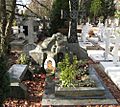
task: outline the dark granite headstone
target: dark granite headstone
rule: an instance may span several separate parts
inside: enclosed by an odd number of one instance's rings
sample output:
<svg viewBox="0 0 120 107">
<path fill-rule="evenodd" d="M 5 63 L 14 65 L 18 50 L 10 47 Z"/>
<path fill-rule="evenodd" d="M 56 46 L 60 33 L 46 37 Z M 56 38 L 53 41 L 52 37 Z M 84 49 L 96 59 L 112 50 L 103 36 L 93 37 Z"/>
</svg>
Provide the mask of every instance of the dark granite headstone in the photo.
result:
<svg viewBox="0 0 120 107">
<path fill-rule="evenodd" d="M 8 72 L 10 76 L 10 95 L 8 96 L 15 98 L 25 98 L 27 95 L 27 87 L 21 82 L 24 80 L 26 80 L 31 79 L 32 75 L 32 74 L 28 69 L 27 65 L 17 64 L 16 64 L 12 65 L 12 66 L 8 71 Z"/>
</svg>

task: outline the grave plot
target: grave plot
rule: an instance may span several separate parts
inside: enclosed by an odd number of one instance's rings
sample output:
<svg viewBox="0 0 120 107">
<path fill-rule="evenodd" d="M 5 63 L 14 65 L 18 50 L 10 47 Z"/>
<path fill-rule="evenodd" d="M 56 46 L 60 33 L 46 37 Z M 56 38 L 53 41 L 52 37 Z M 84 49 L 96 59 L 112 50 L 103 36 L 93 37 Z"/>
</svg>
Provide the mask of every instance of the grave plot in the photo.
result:
<svg viewBox="0 0 120 107">
<path fill-rule="evenodd" d="M 104 94 L 105 89 L 104 88 L 97 77 L 94 73 L 89 67 L 88 61 L 81 60 L 79 61 L 76 59 L 73 60 L 73 64 L 68 63 L 70 62 L 66 62 L 64 61 L 69 61 L 69 60 L 68 56 L 65 56 L 65 58 L 62 63 L 61 61 L 59 65 L 58 63 L 58 66 L 60 70 L 60 71 L 56 73 L 59 74 L 55 77 L 58 78 L 58 81 L 56 81 L 55 91 L 55 95 L 58 96 L 72 98 L 80 98 L 82 97 L 87 98 L 91 98 L 97 96 L 104 96 L 105 92 Z"/>
<path fill-rule="evenodd" d="M 79 64 L 81 65 L 76 65 L 78 64 L 77 60 L 73 60 L 74 65 L 71 65 L 69 60 L 66 58 L 64 58 L 62 63 L 58 64 L 58 67 L 61 71 L 58 70 L 55 74 L 55 79 L 52 79 L 54 75 L 52 75 L 50 81 L 47 81 L 46 85 L 47 84 L 48 84 L 46 88 L 45 89 L 42 100 L 42 104 L 43 106 L 52 105 L 79 105 L 96 104 L 117 104 L 117 102 L 112 95 L 108 89 L 96 73 L 96 71 L 91 66 L 89 69 L 88 64 L 85 60 L 85 62 L 82 60 Z M 80 69 L 76 69 L 73 67 L 80 67 Z M 90 99 L 91 101 L 87 100 Z M 76 71 L 78 70 L 79 72 Z"/>
</svg>

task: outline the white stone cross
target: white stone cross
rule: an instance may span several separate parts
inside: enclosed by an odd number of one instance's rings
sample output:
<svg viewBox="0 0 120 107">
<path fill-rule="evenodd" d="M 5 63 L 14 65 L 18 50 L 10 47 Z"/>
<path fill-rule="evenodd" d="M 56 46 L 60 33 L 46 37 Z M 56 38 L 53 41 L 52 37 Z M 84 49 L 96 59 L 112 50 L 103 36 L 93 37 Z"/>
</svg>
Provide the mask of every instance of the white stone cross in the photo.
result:
<svg viewBox="0 0 120 107">
<path fill-rule="evenodd" d="M 111 33 L 109 28 L 105 28 L 105 33 L 104 31 L 105 39 L 105 51 L 104 56 L 106 61 L 108 59 L 108 55 L 110 52 L 110 33 Z"/>
<path fill-rule="evenodd" d="M 88 35 L 89 31 L 91 28 L 89 27 L 91 27 L 88 21 L 84 26 L 83 24 L 82 33 L 82 41 L 85 42 L 86 42 L 86 38 L 90 35 Z"/>
<path fill-rule="evenodd" d="M 18 34 L 18 38 L 22 38 L 25 39 L 25 34 L 22 32 L 24 31 L 23 26 L 20 26 L 20 33 Z"/>
<path fill-rule="evenodd" d="M 24 29 L 23 30 L 23 26 L 20 26 L 20 33 L 23 33 Z"/>
<path fill-rule="evenodd" d="M 115 36 L 116 36 L 115 45 L 112 52 L 113 54 L 113 63 L 116 64 L 117 64 L 117 63 L 119 60 L 118 52 L 120 40 L 119 34 L 117 30 L 116 29 Z"/>
<path fill-rule="evenodd" d="M 104 29 L 105 28 L 103 23 L 100 23 L 99 21 L 98 25 L 98 29 L 99 29 L 97 33 L 98 37 L 99 37 L 100 41 L 103 41 Z"/>
</svg>

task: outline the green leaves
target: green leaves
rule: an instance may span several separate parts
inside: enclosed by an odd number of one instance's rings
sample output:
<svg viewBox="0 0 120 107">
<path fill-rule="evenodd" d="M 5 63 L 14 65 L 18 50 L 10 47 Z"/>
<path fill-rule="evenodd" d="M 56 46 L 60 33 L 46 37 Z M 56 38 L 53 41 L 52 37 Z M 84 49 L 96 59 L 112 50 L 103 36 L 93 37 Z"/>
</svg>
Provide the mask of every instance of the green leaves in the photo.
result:
<svg viewBox="0 0 120 107">
<path fill-rule="evenodd" d="M 75 55 L 73 59 L 73 64 L 70 64 L 70 59 L 68 54 L 66 54 L 64 59 L 63 60 L 63 61 L 58 64 L 58 68 L 59 68 L 61 72 L 60 75 L 61 87 L 70 87 L 72 85 L 73 87 L 73 80 L 75 79 L 76 73 L 76 68 L 75 64 L 77 64 L 77 58 Z"/>
<path fill-rule="evenodd" d="M 98 15 L 100 12 L 102 7 L 101 3 L 102 4 L 101 0 L 92 0 L 91 5 L 90 11 L 93 15 L 94 13 L 94 16 Z"/>
<path fill-rule="evenodd" d="M 66 54 L 65 57 L 62 62 L 58 63 L 58 67 L 60 71 L 60 78 L 59 76 L 60 82 L 60 86 L 63 87 L 85 87 L 83 86 L 88 87 L 93 87 L 95 86 L 95 82 L 92 80 L 91 79 L 89 76 L 89 71 L 88 60 L 80 60 L 78 61 L 76 56 L 73 56 L 73 61 L 74 62 L 70 63 L 70 58 L 68 54 Z"/>
</svg>

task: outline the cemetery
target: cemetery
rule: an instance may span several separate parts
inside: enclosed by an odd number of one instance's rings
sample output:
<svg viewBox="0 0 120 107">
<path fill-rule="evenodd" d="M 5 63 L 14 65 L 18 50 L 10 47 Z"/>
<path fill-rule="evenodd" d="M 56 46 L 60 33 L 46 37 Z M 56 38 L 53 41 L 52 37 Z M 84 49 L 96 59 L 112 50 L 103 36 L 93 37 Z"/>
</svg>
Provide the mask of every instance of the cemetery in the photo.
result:
<svg viewBox="0 0 120 107">
<path fill-rule="evenodd" d="M 120 21 L 120 13 L 120 2 L 117 0 L 104 1 L 100 0 L 92 0 L 88 1 L 78 0 L 69 0 L 63 1 L 56 0 L 48 2 L 47 0 L 36 0 L 30 1 L 29 5 L 24 5 L 22 0 L 21 4 L 19 4 L 19 1 L 13 0 L 11 2 L 11 6 L 10 10 L 11 14 L 7 15 L 7 9 L 9 10 L 7 5 L 8 1 L 1 0 L 0 3 L 0 20 L 0 65 L 0 86 L 1 84 L 0 93 L 0 107 L 119 107 L 120 105 Z M 26 8 L 25 12 L 21 11 L 21 14 L 19 11 L 19 6 Z M 105 7 L 103 6 L 108 5 Z"/>
</svg>

